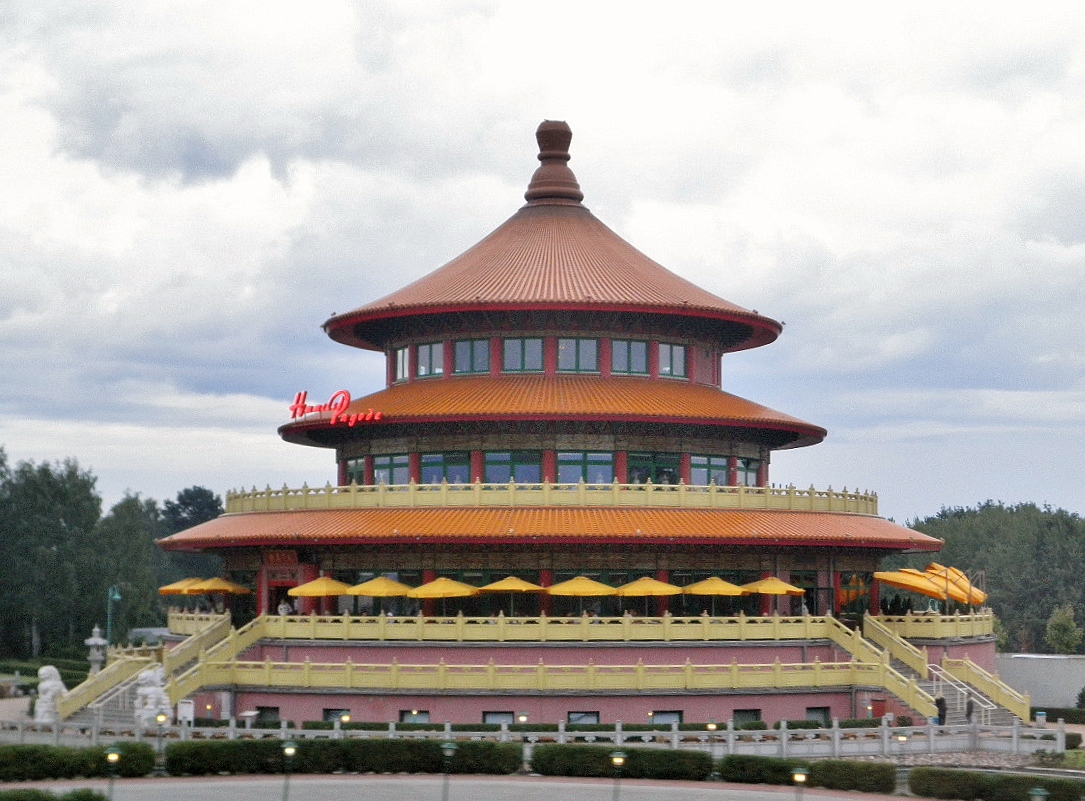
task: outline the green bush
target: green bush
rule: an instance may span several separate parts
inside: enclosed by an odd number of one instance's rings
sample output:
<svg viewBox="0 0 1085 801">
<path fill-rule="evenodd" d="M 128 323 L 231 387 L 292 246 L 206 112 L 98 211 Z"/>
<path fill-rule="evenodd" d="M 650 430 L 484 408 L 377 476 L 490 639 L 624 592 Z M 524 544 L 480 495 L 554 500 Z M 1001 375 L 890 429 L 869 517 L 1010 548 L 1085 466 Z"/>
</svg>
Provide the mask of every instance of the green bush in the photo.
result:
<svg viewBox="0 0 1085 801">
<path fill-rule="evenodd" d="M 793 784 L 793 768 L 801 766 L 810 769 L 809 762 L 751 755 L 728 755 L 720 761 L 718 772 L 723 781 L 739 783 L 786 785 Z"/>
<path fill-rule="evenodd" d="M 816 720 L 804 720 L 787 720 L 787 730 L 804 730 L 825 728 L 821 722 Z M 782 721 L 777 721 L 772 728 L 778 731 L 782 726 Z"/>
<path fill-rule="evenodd" d="M 1030 709 L 1032 720 L 1035 720 L 1035 716 L 1037 712 L 1046 712 L 1048 723 L 1055 723 L 1059 718 L 1063 719 L 1065 723 L 1078 725 L 1085 724 L 1085 709 L 1069 708 L 1041 707 L 1034 707 Z"/>
<path fill-rule="evenodd" d="M 896 785 L 896 768 L 893 764 L 834 760 L 822 760 L 813 763 L 811 767 L 808 782 L 811 786 L 815 786 L 838 790 L 851 790 L 889 795 L 893 793 Z"/>
<path fill-rule="evenodd" d="M 0 782 L 101 777 L 108 775 L 109 771 L 105 747 L 76 748 L 41 745 L 0 745 Z M 116 767 L 117 775 L 127 777 L 145 776 L 154 768 L 154 751 L 149 745 L 140 743 L 120 743 L 121 758 Z"/>
<path fill-rule="evenodd" d="M 626 760 L 621 770 L 621 777 L 693 781 L 704 780 L 712 771 L 712 762 L 708 755 L 701 752 L 679 752 L 667 750 L 630 748 L 625 750 Z M 548 776 L 606 777 L 615 776 L 615 770 L 609 755 L 615 750 L 615 746 L 602 746 L 546 744 L 536 746 L 532 755 L 531 766 L 533 771 Z"/>
<path fill-rule="evenodd" d="M 914 768 L 909 775 L 909 790 L 915 795 L 928 798 L 994 801 L 1027 801 L 1029 788 L 1042 787 L 1050 793 L 1048 801 L 1078 801 L 1085 790 L 1085 782 L 1034 776 L 998 775 L 939 768 Z"/>
<path fill-rule="evenodd" d="M 47 791 L 27 788 L 15 789 L 17 790 L 0 791 L 0 801 L 57 801 L 57 796 Z"/>
<path fill-rule="evenodd" d="M 768 727 L 766 721 L 750 721 L 734 727 L 736 730 L 747 731 L 753 731 L 758 730 L 760 731 L 767 730 Z"/>
<path fill-rule="evenodd" d="M 854 718 L 849 719 L 840 720 L 838 724 L 840 728 L 877 728 L 881 726 L 881 718 Z"/>
<path fill-rule="evenodd" d="M 1068 750 L 1076 750 L 1081 746 L 1082 740 L 1082 734 L 1074 732 L 1067 732 L 1065 735 L 1065 748 Z"/>
</svg>

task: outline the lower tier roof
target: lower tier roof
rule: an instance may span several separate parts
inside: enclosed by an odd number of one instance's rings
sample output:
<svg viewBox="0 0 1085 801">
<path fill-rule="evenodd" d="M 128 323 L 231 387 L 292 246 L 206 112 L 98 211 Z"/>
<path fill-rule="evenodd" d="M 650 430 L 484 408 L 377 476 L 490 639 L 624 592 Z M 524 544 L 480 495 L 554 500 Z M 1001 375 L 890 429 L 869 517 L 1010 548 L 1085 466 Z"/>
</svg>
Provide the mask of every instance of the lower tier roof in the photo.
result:
<svg viewBox="0 0 1085 801">
<path fill-rule="evenodd" d="M 425 544 L 471 545 L 513 548 L 554 544 L 635 545 L 691 545 L 802 546 L 934 551 L 941 550 L 942 541 L 875 516 L 837 513 L 763 510 L 569 507 L 383 508 L 293 511 L 227 514 L 159 541 L 166 550 L 214 550 L 241 547 L 374 546 Z"/>
</svg>

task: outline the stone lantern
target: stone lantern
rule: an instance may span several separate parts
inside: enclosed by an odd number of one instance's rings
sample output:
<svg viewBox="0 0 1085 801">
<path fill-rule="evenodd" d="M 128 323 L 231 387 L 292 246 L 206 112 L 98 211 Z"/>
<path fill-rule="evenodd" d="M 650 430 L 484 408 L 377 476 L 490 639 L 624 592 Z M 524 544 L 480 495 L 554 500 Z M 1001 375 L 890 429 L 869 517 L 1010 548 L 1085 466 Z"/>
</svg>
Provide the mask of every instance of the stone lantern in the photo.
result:
<svg viewBox="0 0 1085 801">
<path fill-rule="evenodd" d="M 106 640 L 102 637 L 100 628 L 97 625 L 93 628 L 91 637 L 84 641 L 85 645 L 88 646 L 88 660 L 91 664 L 90 675 L 96 675 L 100 671 L 106 660 L 106 651 L 108 644 Z"/>
</svg>

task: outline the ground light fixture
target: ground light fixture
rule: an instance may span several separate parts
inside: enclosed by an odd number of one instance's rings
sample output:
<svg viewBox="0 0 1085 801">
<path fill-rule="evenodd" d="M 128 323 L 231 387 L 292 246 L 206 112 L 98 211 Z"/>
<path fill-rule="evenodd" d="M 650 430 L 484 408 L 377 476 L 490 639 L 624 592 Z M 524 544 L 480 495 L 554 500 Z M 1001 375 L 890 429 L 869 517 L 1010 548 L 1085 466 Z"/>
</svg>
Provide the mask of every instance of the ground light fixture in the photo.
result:
<svg viewBox="0 0 1085 801">
<path fill-rule="evenodd" d="M 619 750 L 610 752 L 609 757 L 615 773 L 615 778 L 613 790 L 613 801 L 618 801 L 619 798 L 621 773 L 627 757 L 626 753 Z"/>
<path fill-rule="evenodd" d="M 808 774 L 807 768 L 803 766 L 796 766 L 792 771 L 792 779 L 796 789 L 796 801 L 801 801 L 802 797 L 802 790 L 807 780 Z"/>
<path fill-rule="evenodd" d="M 452 760 L 455 754 L 458 749 L 458 745 L 453 741 L 447 741 L 441 745 L 441 750 L 444 757 L 443 768 L 442 801 L 448 801 L 449 793 L 449 774 Z"/>
<path fill-rule="evenodd" d="M 112 801 L 113 797 L 113 791 L 116 775 L 116 769 L 121 757 L 121 750 L 114 746 L 106 750 L 106 756 L 109 774 L 108 791 L 108 798 Z"/>
<path fill-rule="evenodd" d="M 292 761 L 297 752 L 297 744 L 291 740 L 283 742 L 282 749 L 284 760 L 284 781 L 283 786 L 282 801 L 288 801 L 289 795 L 289 780 Z"/>
<path fill-rule="evenodd" d="M 155 720 L 157 724 L 157 735 L 155 767 L 152 775 L 159 776 L 166 776 L 164 750 L 164 727 L 168 720 L 168 715 L 161 711 L 156 714 Z"/>
</svg>

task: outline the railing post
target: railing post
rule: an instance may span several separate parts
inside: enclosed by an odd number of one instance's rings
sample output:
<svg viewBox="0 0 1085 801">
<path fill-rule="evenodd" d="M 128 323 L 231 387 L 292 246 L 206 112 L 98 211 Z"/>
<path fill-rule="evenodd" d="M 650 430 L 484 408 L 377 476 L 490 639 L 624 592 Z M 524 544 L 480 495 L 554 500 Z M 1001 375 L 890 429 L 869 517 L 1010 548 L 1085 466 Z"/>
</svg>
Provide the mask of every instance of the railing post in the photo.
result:
<svg viewBox="0 0 1085 801">
<path fill-rule="evenodd" d="M 621 746 L 624 741 L 624 737 L 623 724 L 621 720 L 617 720 L 615 723 L 615 731 L 614 742 L 616 746 Z"/>
<path fill-rule="evenodd" d="M 780 754 L 780 758 L 785 759 L 788 757 L 788 746 L 789 732 L 786 719 L 782 719 L 779 721 L 780 727 L 779 732 Z"/>
<path fill-rule="evenodd" d="M 839 725 L 839 719 L 834 717 L 832 720 L 830 733 L 832 745 L 832 752 L 833 758 L 839 758 L 841 750 L 841 731 Z"/>
<path fill-rule="evenodd" d="M 678 727 L 679 725 L 677 721 L 672 721 L 671 724 L 671 738 L 670 736 L 672 750 L 677 750 L 679 747 L 679 731 Z"/>
<path fill-rule="evenodd" d="M 557 743 L 562 744 L 567 743 L 565 727 L 566 729 L 566 724 L 564 720 L 559 720 L 558 725 Z"/>
<path fill-rule="evenodd" d="M 732 718 L 727 720 L 726 733 L 727 756 L 734 754 L 735 736 L 734 720 Z"/>
</svg>

